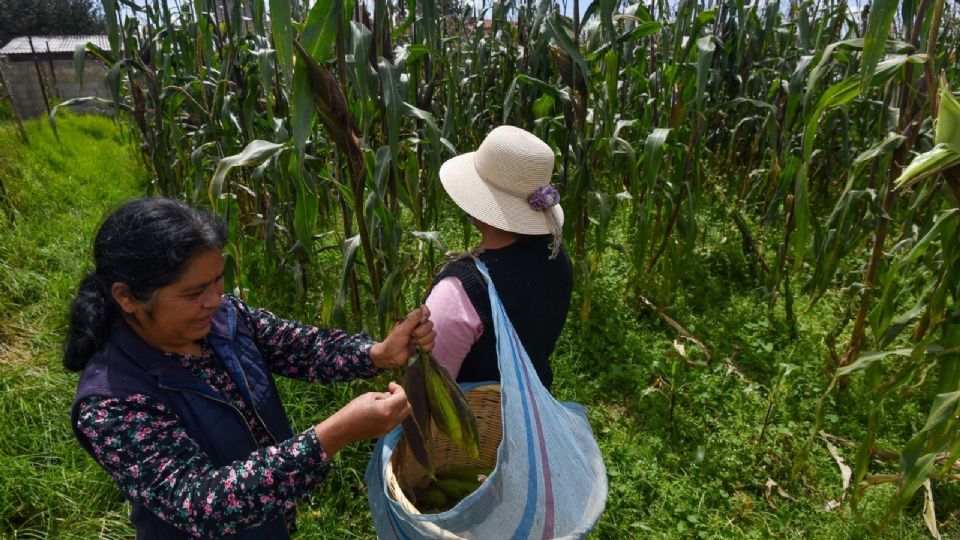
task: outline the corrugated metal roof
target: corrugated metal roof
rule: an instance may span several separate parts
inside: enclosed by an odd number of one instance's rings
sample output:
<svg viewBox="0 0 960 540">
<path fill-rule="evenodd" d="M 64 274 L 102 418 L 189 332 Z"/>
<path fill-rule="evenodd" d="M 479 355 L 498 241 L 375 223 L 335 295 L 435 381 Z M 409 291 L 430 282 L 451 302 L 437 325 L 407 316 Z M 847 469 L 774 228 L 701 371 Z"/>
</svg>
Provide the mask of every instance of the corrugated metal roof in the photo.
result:
<svg viewBox="0 0 960 540">
<path fill-rule="evenodd" d="M 71 35 L 69 36 L 32 36 L 33 46 L 38 54 L 46 54 L 48 45 L 51 53 L 73 53 L 77 45 L 84 45 L 89 42 L 103 49 L 110 49 L 107 35 Z M 0 55 L 32 54 L 28 36 L 22 36 L 11 39 L 0 51 Z"/>
</svg>

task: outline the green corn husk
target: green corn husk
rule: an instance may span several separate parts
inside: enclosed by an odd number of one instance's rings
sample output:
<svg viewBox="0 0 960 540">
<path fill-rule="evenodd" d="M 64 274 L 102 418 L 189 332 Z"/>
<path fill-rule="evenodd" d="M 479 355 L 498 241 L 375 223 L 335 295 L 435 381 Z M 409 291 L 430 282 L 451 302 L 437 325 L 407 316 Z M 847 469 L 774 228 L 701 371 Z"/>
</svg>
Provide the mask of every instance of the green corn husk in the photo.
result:
<svg viewBox="0 0 960 540">
<path fill-rule="evenodd" d="M 960 103 L 951 92 L 946 80 L 945 76 L 941 76 L 940 87 L 940 102 L 938 108 L 938 113 L 935 136 L 935 143 L 951 145 L 955 150 L 960 151 Z"/>
<path fill-rule="evenodd" d="M 423 364 L 427 397 L 431 415 L 437 428 L 451 441 L 474 459 L 479 459 L 479 437 L 476 419 L 463 392 L 445 369 L 441 367 L 432 354 L 421 351 L 419 355 L 419 363 Z"/>
<path fill-rule="evenodd" d="M 442 479 L 436 481 L 435 485 L 449 500 L 458 501 L 462 499 L 477 489 L 480 484 L 477 480 L 469 481 L 453 479 Z"/>
<path fill-rule="evenodd" d="M 960 166 L 960 104 L 950 91 L 946 79 L 942 77 L 940 83 L 940 99 L 935 134 L 935 146 L 926 152 L 914 157 L 895 182 L 897 189 L 903 190 L 925 178 Z"/>
<path fill-rule="evenodd" d="M 417 507 L 422 511 L 441 509 L 447 507 L 448 503 L 448 499 L 446 494 L 442 490 L 435 486 L 429 486 L 429 487 L 415 490 Z"/>
<path fill-rule="evenodd" d="M 412 409 L 411 413 L 402 423 L 403 440 L 413 456 L 427 472 L 431 479 L 434 475 L 432 435 L 431 422 L 431 416 L 428 402 L 424 371 L 424 363 L 414 357 L 405 370 L 404 389 Z"/>
<path fill-rule="evenodd" d="M 475 468 L 470 468 L 451 470 L 436 473 L 436 479 L 453 479 L 467 481 L 476 481 L 481 482 L 491 474 L 493 469 L 488 467 L 473 467 Z"/>
</svg>

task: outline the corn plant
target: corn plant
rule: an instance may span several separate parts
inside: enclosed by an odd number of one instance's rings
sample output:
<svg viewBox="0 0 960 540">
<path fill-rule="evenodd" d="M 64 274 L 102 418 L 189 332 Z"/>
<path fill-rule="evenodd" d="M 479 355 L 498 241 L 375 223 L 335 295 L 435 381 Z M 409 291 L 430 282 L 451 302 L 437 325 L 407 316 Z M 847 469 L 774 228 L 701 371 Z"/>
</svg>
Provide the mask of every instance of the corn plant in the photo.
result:
<svg viewBox="0 0 960 540">
<path fill-rule="evenodd" d="M 436 176 L 444 159 L 475 148 L 493 127 L 506 122 L 532 131 L 556 149 L 555 179 L 567 217 L 563 231 L 582 293 L 581 320 L 590 318 L 594 278 L 606 257 L 621 257 L 630 263 L 623 293 L 668 303 L 683 291 L 684 270 L 721 212 L 723 234 L 740 236 L 772 323 L 780 311 L 792 335 L 797 335 L 796 311 L 839 289 L 850 291 L 852 308 L 833 334 L 850 336 L 840 351 L 827 347 L 834 364 L 829 392 L 849 391 L 851 380 L 863 381 L 876 405 L 855 465 L 854 509 L 868 486 L 890 481 L 899 487 L 879 528 L 927 481 L 948 477 L 960 447 L 953 437 L 958 387 L 958 173 L 957 106 L 949 87 L 960 87 L 958 9 L 942 0 L 878 0 L 857 14 L 845 0 L 795 1 L 784 3 L 595 0 L 569 17 L 551 0 L 492 0 L 474 4 L 423 0 L 357 2 L 353 0 L 103 0 L 111 49 L 85 48 L 110 66 L 107 79 L 116 109 L 126 121 L 155 177 L 154 190 L 212 207 L 231 223 L 228 281 L 240 292 L 255 290 L 244 270 L 248 257 L 262 258 L 271 279 L 293 281 L 300 291 L 321 290 L 318 322 L 380 331 L 422 289 L 446 248 L 467 249 L 472 241 L 468 220 L 444 198 Z M 930 398 L 931 416 L 905 449 L 897 475 L 869 475 L 869 450 L 882 422 L 882 406 L 929 377 L 936 375 L 940 391 Z M 330 251 L 342 254 L 340 275 L 321 274 L 316 260 Z M 794 464 L 799 475 L 818 430 L 818 420 Z M 442 243 L 440 231 L 462 231 L 455 246 Z M 864 260 L 863 270 L 850 271 L 851 260 Z"/>
</svg>

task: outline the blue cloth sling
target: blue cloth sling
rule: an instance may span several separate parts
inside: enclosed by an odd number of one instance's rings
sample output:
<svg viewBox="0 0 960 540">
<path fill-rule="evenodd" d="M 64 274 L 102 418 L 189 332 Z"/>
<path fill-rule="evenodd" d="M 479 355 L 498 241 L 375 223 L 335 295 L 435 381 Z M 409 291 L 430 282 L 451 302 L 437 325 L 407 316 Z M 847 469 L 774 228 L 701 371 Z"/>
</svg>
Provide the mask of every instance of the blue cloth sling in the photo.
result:
<svg viewBox="0 0 960 540">
<path fill-rule="evenodd" d="M 557 402 L 541 383 L 508 317 L 483 263 L 478 260 L 477 266 L 487 283 L 493 315 L 501 380 L 501 411 L 503 438 L 497 453 L 496 467 L 484 483 L 450 510 L 436 514 L 410 514 L 388 495 L 385 479 L 386 468 L 401 437 L 401 428 L 394 429 L 377 443 L 366 471 L 369 503 L 379 539 L 473 538 L 482 539 L 582 538 L 594 526 L 604 510 L 608 487 L 604 463 L 583 407 L 575 403 Z M 465 391 L 485 383 L 461 385 Z"/>
</svg>

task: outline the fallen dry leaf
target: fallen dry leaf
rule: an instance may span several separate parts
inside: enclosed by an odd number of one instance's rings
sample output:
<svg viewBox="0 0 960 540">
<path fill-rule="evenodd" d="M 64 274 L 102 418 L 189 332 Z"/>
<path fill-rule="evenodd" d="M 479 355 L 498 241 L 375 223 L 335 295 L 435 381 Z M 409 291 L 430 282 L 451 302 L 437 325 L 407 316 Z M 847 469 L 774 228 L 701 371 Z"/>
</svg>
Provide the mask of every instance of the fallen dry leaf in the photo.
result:
<svg viewBox="0 0 960 540">
<path fill-rule="evenodd" d="M 825 443 L 830 454 L 837 464 L 840 470 L 842 479 L 842 484 L 841 501 L 845 500 L 849 490 L 852 474 L 852 470 L 844 461 L 837 451 L 836 447 L 830 442 L 825 433 L 820 432 L 820 436 Z"/>
<path fill-rule="evenodd" d="M 932 489 L 930 480 L 929 479 L 924 482 L 924 497 L 923 518 L 926 525 L 933 538 L 937 540 L 941 540 L 942 538 L 938 528 L 934 504 Z"/>
</svg>

